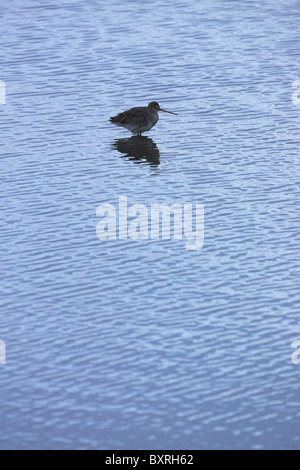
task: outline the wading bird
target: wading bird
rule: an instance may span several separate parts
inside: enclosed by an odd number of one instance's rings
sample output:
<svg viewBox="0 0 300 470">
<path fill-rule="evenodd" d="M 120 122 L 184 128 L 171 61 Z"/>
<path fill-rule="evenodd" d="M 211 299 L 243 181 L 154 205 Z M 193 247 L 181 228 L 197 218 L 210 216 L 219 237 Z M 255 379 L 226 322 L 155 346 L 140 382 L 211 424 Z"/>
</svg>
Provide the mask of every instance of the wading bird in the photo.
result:
<svg viewBox="0 0 300 470">
<path fill-rule="evenodd" d="M 142 135 L 142 133 L 147 132 L 153 128 L 157 123 L 159 119 L 158 111 L 176 115 L 178 114 L 162 109 L 157 102 L 152 102 L 146 107 L 135 107 L 127 111 L 121 113 L 114 117 L 110 118 L 110 122 L 120 127 L 124 127 L 136 135 Z"/>
</svg>

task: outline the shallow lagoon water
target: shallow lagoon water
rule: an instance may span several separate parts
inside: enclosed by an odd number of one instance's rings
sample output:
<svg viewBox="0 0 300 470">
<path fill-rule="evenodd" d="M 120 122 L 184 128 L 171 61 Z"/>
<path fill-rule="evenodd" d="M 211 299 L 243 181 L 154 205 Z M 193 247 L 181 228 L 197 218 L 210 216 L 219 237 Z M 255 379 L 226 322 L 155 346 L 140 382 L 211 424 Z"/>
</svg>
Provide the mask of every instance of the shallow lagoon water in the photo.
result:
<svg viewBox="0 0 300 470">
<path fill-rule="evenodd" d="M 0 366 L 1 394 L 1 448 L 112 449 L 300 449 L 300 366 L 292 364 L 292 341 L 300 339 L 299 316 L 300 243 L 299 238 L 299 139 L 300 107 L 292 99 L 294 82 L 300 79 L 299 2 L 290 0 L 244 1 L 84 1 L 40 2 L 32 0 L 5 1 L 2 10 L 2 62 L 0 79 L 7 84 L 6 106 L 1 106 L 2 267 L 0 339 L 6 342 L 8 364 Z M 205 245 L 200 252 L 187 251 L 183 240 L 120 240 L 102 243 L 96 236 L 96 208 L 103 203 L 117 204 L 120 195 L 126 195 L 130 203 L 205 204 Z M 107 118 L 134 105 L 145 105 L 153 99 L 180 116 L 162 115 L 159 123 L 138 146 L 126 131 L 110 124 Z"/>
</svg>

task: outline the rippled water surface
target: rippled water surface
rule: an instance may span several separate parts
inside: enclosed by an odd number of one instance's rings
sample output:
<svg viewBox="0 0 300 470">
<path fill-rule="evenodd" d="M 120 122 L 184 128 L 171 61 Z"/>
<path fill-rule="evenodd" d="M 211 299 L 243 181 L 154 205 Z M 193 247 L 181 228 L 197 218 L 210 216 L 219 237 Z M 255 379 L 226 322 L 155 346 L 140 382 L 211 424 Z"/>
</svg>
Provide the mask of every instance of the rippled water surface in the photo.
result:
<svg viewBox="0 0 300 470">
<path fill-rule="evenodd" d="M 1 448 L 158 449 L 300 448 L 300 366 L 292 364 L 292 341 L 300 339 L 299 316 L 300 289 L 299 142 L 300 107 L 291 84 L 300 79 L 299 0 L 234 1 L 212 0 L 188 1 L 101 0 L 71 1 L 4 0 L 2 5 L 1 76 L 7 88 L 6 105 L 1 106 L 1 159 L 2 221 L 1 340 L 7 344 L 7 365 L 1 365 Z M 201 251 L 186 251 L 184 240 L 101 241 L 96 237 L 97 207 L 103 203 L 117 204 L 120 194 L 128 197 L 129 204 L 178 203 L 205 204 L 205 245 Z M 108 117 L 135 105 L 145 105 L 153 99 L 179 116 L 163 115 L 157 126 L 139 143 L 125 130 L 110 125 Z"/>
</svg>

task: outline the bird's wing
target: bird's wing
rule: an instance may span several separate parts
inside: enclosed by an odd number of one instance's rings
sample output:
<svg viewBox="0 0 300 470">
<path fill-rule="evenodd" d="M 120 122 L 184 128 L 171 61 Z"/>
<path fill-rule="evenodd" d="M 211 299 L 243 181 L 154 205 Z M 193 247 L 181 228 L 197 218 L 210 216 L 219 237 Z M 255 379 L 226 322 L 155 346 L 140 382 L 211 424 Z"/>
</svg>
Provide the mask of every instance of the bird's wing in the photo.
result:
<svg viewBox="0 0 300 470">
<path fill-rule="evenodd" d="M 142 127 L 146 125 L 147 125 L 148 121 L 147 116 L 144 110 L 139 108 L 133 108 L 129 110 L 119 114 L 115 117 L 111 118 L 111 122 L 118 123 L 122 125 L 129 124 L 132 126 L 137 126 Z"/>
</svg>

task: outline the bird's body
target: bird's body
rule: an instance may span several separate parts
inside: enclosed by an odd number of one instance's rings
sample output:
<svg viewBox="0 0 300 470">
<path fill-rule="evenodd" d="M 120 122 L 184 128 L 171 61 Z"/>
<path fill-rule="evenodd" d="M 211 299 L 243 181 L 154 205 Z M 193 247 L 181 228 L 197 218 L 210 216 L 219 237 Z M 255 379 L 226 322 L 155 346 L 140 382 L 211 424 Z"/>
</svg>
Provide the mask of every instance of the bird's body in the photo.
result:
<svg viewBox="0 0 300 470">
<path fill-rule="evenodd" d="M 171 114 L 176 114 L 162 109 L 157 102 L 152 102 L 146 107 L 136 107 L 122 113 L 121 113 L 114 117 L 110 118 L 110 122 L 120 127 L 124 127 L 136 135 L 140 135 L 145 132 L 147 132 L 153 128 L 157 123 L 159 119 L 158 111 L 162 111 Z"/>
</svg>

